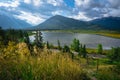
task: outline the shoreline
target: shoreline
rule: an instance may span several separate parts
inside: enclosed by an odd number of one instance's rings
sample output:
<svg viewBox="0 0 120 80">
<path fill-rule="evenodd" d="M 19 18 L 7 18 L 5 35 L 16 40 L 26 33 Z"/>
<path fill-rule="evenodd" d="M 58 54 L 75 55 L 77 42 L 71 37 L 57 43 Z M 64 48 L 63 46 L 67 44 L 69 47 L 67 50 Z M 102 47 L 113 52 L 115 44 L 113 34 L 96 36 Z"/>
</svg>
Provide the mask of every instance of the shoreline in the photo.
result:
<svg viewBox="0 0 120 80">
<path fill-rule="evenodd" d="M 93 34 L 104 36 L 113 38 L 120 39 L 120 33 L 119 33 L 115 31 L 102 30 L 98 31 L 90 30 L 42 30 L 42 31 L 55 32 L 65 32 L 76 33 L 80 33 Z"/>
</svg>

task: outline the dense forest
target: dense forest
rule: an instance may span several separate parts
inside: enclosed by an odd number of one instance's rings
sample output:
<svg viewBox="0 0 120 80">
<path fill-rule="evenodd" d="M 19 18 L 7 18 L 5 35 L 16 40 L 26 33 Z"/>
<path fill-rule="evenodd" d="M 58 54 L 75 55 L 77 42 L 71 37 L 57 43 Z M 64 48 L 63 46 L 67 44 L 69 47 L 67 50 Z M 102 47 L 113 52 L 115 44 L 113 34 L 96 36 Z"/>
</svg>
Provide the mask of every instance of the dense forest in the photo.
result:
<svg viewBox="0 0 120 80">
<path fill-rule="evenodd" d="M 0 80 L 120 80 L 120 49 L 119 47 L 115 48 L 114 47 L 110 50 L 103 50 L 102 45 L 100 44 L 99 43 L 97 48 L 91 51 L 91 49 L 86 48 L 86 45 L 81 43 L 78 39 L 74 39 L 70 46 L 65 45 L 62 47 L 59 40 L 57 41 L 58 45 L 57 47 L 53 45 L 48 42 L 44 43 L 41 35 L 42 35 L 40 31 L 36 31 L 35 37 L 35 41 L 31 42 L 29 38 L 29 32 L 27 31 L 10 29 L 4 30 L 0 27 Z"/>
</svg>

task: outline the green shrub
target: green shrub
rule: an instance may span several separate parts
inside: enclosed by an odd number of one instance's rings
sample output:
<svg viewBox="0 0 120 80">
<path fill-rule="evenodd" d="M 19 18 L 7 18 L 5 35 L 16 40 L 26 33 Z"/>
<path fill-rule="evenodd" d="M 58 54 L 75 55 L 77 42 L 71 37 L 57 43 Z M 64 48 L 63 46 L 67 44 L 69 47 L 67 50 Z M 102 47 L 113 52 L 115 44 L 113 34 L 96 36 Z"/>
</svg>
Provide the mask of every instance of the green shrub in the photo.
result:
<svg viewBox="0 0 120 80">
<path fill-rule="evenodd" d="M 99 71 L 96 75 L 97 79 L 100 80 L 120 80 L 120 77 L 117 73 L 116 75 L 116 71 L 115 73 L 112 69 L 108 68 L 110 69 L 103 69 Z"/>
</svg>

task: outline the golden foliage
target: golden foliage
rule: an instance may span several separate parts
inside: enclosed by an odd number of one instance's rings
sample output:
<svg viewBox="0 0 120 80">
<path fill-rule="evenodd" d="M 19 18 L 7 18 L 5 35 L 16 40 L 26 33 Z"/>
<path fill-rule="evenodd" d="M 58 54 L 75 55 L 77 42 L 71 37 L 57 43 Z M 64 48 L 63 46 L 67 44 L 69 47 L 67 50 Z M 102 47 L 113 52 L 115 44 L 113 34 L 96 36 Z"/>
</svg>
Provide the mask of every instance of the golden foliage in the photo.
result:
<svg viewBox="0 0 120 80">
<path fill-rule="evenodd" d="M 25 56 L 29 56 L 30 54 L 30 52 L 28 48 L 27 44 L 22 42 L 23 43 L 19 43 L 17 44 L 14 42 L 9 41 L 8 46 L 7 47 L 3 49 L 3 51 L 2 56 L 3 54 L 5 58 L 9 58 L 15 56 L 23 56 L 21 57 Z"/>
<path fill-rule="evenodd" d="M 4 49 L 3 54 L 6 59 L 6 57 L 10 57 L 16 55 L 17 55 L 17 47 L 15 43 L 16 42 L 13 42 L 9 41 L 8 46 L 5 48 Z"/>
<path fill-rule="evenodd" d="M 22 42 L 22 43 L 17 44 L 17 50 L 18 54 L 20 54 L 22 56 L 29 56 L 30 54 L 30 52 L 28 48 L 27 44 Z"/>
</svg>

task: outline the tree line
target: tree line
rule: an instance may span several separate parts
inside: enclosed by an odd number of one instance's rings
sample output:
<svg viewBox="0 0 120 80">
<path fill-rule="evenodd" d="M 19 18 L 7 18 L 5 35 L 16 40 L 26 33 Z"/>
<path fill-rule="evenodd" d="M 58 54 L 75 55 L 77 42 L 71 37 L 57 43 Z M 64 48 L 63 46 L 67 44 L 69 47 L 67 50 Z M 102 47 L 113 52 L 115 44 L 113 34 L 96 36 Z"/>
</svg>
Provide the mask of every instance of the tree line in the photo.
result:
<svg viewBox="0 0 120 80">
<path fill-rule="evenodd" d="M 32 52 L 33 48 L 34 44 L 35 45 L 40 48 L 44 48 L 46 44 L 47 49 L 48 48 L 49 49 L 54 47 L 51 43 L 50 45 L 48 41 L 45 43 L 43 43 L 42 34 L 41 32 L 36 30 L 35 40 L 32 44 L 30 41 L 29 36 L 27 32 L 28 31 L 18 30 L 11 29 L 3 30 L 0 26 L 0 47 L 7 46 L 10 40 L 11 41 L 16 42 L 14 43 L 24 42 L 26 43 L 30 51 Z M 81 44 L 79 40 L 78 39 L 74 39 L 71 44 L 70 46 L 64 45 L 62 48 L 59 40 L 57 42 L 58 44 L 57 49 L 61 50 L 63 52 L 67 52 L 72 54 L 72 56 L 74 55 L 73 52 L 77 52 L 79 56 L 81 56 L 85 58 L 87 57 L 87 52 L 88 54 L 86 47 L 86 45 Z M 118 47 L 116 48 L 112 48 L 109 53 L 108 57 L 110 58 L 111 62 L 116 61 L 120 61 L 120 48 Z M 103 49 L 102 44 L 98 44 L 97 50 L 96 48 L 98 54 L 103 54 Z"/>
</svg>

